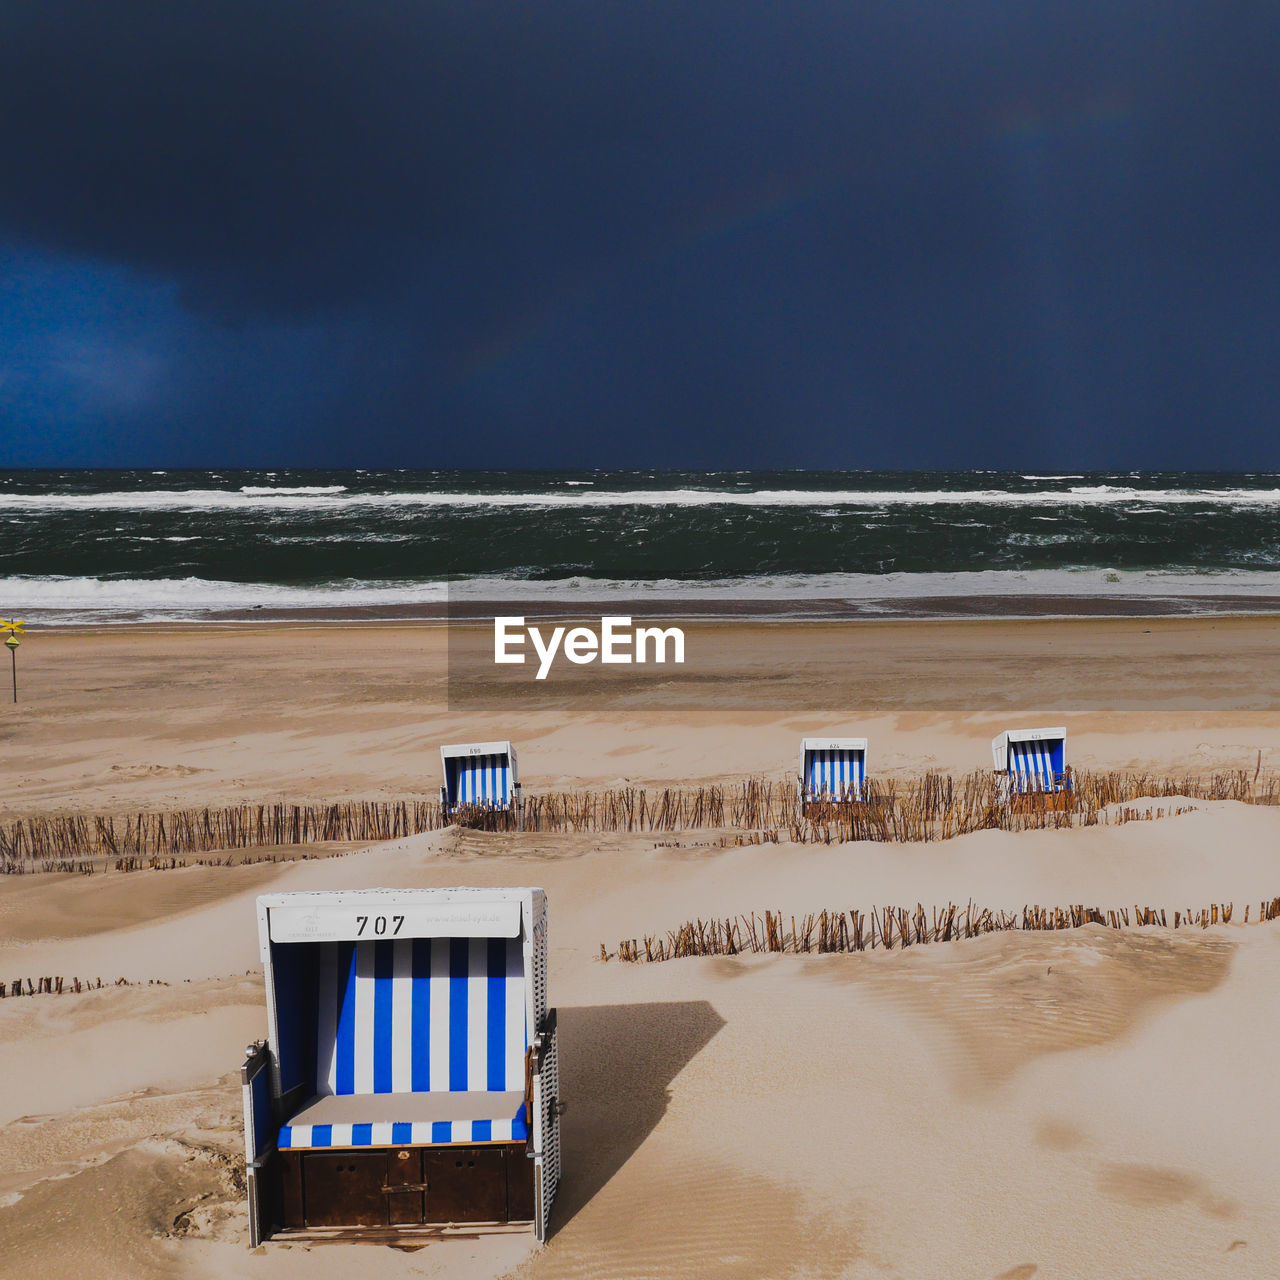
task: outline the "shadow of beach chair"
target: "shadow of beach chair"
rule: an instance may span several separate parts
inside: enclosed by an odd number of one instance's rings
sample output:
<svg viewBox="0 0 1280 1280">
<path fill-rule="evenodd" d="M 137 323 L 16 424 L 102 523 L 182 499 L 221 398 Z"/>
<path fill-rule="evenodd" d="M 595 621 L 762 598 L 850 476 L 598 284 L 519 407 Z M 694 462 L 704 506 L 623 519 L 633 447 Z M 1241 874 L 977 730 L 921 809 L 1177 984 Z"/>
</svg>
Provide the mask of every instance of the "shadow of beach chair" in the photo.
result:
<svg viewBox="0 0 1280 1280">
<path fill-rule="evenodd" d="M 1004 799 L 1011 807 L 1019 809 L 1066 809 L 1071 806 L 1073 795 L 1071 771 L 1065 764 L 1065 727 L 1007 730 L 992 739 L 994 771 Z"/>
<path fill-rule="evenodd" d="M 441 789 L 442 814 L 445 821 L 498 828 L 520 824 L 521 796 L 516 752 L 509 740 L 479 743 L 445 745 L 440 748 L 444 780 Z"/>
<path fill-rule="evenodd" d="M 541 889 L 439 889 L 287 893 L 258 898 L 258 918 L 267 994 L 268 1040 L 251 1046 L 242 1072 L 251 1248 L 272 1235 L 374 1239 L 526 1224 L 543 1241 L 560 1174 L 560 1114 L 556 1011 L 547 1009 L 547 901 Z"/>
</svg>

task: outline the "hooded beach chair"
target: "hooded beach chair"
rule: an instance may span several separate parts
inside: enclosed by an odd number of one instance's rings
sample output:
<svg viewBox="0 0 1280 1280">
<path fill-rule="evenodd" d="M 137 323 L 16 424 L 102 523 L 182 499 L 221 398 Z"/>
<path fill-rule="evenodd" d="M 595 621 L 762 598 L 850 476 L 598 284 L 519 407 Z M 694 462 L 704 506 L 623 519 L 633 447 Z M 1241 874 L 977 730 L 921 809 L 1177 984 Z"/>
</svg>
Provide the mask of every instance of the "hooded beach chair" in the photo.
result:
<svg viewBox="0 0 1280 1280">
<path fill-rule="evenodd" d="M 1065 794 L 1071 790 L 1071 779 L 1065 763 L 1065 727 L 1039 729 L 1009 730 L 992 739 L 992 748 L 995 773 L 1010 796 Z"/>
<path fill-rule="evenodd" d="M 532 888 L 302 892 L 258 898 L 259 935 L 266 985 L 268 1040 L 250 1046 L 242 1074 L 251 1247 L 274 1234 L 412 1234 L 413 1228 L 529 1223 L 541 1242 L 559 1180 L 560 1156 L 556 1012 L 547 1008 L 547 915 L 545 891 Z"/>
<path fill-rule="evenodd" d="M 482 743 L 447 745 L 440 747 L 444 781 L 441 788 L 441 804 L 446 821 L 456 809 L 465 806 L 489 810 L 509 812 L 519 818 L 520 792 L 516 752 L 509 740 Z"/>
<path fill-rule="evenodd" d="M 844 803 L 863 800 L 866 777 L 867 739 L 862 738 L 843 738 L 835 739 L 803 738 L 800 780 L 802 804 L 815 802 Z"/>
</svg>

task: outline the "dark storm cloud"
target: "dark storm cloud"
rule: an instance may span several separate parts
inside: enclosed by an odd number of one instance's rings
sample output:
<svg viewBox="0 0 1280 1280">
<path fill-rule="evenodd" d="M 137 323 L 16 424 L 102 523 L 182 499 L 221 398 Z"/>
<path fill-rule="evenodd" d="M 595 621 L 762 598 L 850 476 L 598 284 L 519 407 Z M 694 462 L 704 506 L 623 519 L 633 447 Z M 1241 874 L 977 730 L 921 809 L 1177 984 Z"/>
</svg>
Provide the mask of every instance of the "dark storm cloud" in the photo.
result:
<svg viewBox="0 0 1280 1280">
<path fill-rule="evenodd" d="M 66 255 L 93 266 L 175 288 L 173 314 L 129 359 L 156 362 L 155 440 L 176 417 L 215 442 L 269 394 L 263 429 L 296 453 L 309 440 L 327 460 L 354 461 L 352 423 L 380 462 L 640 462 L 740 463 L 969 464 L 1140 462 L 1159 445 L 1203 466 L 1204 423 L 1259 446 L 1277 390 L 1280 277 L 1274 250 L 1280 26 L 1274 5 L 1203 3 L 688 3 L 396 3 L 19 0 L 0 9 L 0 236 L 24 252 Z M 145 409 L 121 407 L 117 389 L 102 418 L 146 436 Z"/>
</svg>

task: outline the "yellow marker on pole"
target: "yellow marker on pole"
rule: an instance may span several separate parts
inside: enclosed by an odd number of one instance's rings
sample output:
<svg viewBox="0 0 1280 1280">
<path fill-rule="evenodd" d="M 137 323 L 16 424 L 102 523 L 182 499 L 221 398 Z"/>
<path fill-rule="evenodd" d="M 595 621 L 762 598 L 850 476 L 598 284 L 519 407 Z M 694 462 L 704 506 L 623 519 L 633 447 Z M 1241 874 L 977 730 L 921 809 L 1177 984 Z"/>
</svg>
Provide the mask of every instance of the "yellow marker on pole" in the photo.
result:
<svg viewBox="0 0 1280 1280">
<path fill-rule="evenodd" d="M 13 691 L 13 702 L 17 704 L 16 663 L 16 651 L 19 646 L 20 642 L 16 637 L 20 634 L 25 634 L 25 626 L 26 620 L 8 621 L 0 619 L 0 633 L 8 633 L 4 642 L 11 652 Z"/>
</svg>

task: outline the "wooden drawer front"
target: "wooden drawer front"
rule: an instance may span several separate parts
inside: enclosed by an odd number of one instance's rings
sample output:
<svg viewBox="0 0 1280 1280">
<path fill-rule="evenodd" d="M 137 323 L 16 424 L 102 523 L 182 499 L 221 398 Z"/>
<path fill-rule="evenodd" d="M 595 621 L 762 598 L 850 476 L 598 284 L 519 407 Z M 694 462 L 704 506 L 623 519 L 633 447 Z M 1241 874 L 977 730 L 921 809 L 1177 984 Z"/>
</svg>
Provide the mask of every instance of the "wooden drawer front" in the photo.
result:
<svg viewBox="0 0 1280 1280">
<path fill-rule="evenodd" d="M 526 1157 L 524 1144 L 472 1147 L 404 1148 L 331 1151 L 280 1152 L 271 1171 L 280 1199 L 281 1223 L 285 1228 L 438 1225 L 461 1223 L 532 1221 L 535 1212 L 533 1162 Z"/>
<path fill-rule="evenodd" d="M 388 1154 L 382 1151 L 364 1153 L 345 1151 L 337 1153 L 307 1153 L 302 1164 L 305 1225 L 309 1227 L 384 1226 L 388 1224 L 388 1197 L 383 1190 Z"/>
<path fill-rule="evenodd" d="M 534 1161 L 526 1156 L 524 1147 L 507 1149 L 507 1204 L 508 1220 L 512 1222 L 532 1221 L 535 1216 L 535 1192 Z"/>
<path fill-rule="evenodd" d="M 507 1184 L 506 1153 L 502 1147 L 455 1147 L 431 1149 L 424 1151 L 424 1169 L 426 1188 L 426 1220 L 432 1224 L 507 1221 Z"/>
<path fill-rule="evenodd" d="M 389 1225 L 417 1225 L 424 1221 L 422 1150 L 413 1148 L 400 1148 L 387 1152 L 385 1179 Z"/>
<path fill-rule="evenodd" d="M 302 1157 L 298 1152 L 283 1151 L 276 1153 L 280 1168 L 280 1223 L 287 1228 L 302 1228 L 305 1224 L 302 1185 Z"/>
</svg>

